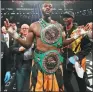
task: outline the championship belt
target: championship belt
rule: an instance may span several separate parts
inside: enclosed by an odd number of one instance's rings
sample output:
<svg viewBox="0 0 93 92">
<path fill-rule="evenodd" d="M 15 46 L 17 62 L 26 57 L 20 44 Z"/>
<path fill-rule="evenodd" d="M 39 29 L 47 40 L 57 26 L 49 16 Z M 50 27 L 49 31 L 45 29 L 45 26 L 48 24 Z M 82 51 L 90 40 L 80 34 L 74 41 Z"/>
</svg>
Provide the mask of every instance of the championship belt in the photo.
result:
<svg viewBox="0 0 93 92">
<path fill-rule="evenodd" d="M 46 44 L 55 46 L 56 47 L 62 47 L 62 30 L 59 25 L 58 23 L 52 24 L 51 24 L 44 22 L 46 25 L 47 26 L 43 26 L 41 22 L 42 29 L 41 32 L 41 41 Z"/>
<path fill-rule="evenodd" d="M 55 73 L 59 66 L 62 61 L 63 63 L 63 58 L 58 51 L 54 50 L 49 50 L 51 51 L 48 51 L 44 53 L 37 53 L 35 50 L 34 55 L 34 61 L 37 62 L 40 66 L 40 67 L 44 73 L 49 74 L 51 74 Z"/>
</svg>

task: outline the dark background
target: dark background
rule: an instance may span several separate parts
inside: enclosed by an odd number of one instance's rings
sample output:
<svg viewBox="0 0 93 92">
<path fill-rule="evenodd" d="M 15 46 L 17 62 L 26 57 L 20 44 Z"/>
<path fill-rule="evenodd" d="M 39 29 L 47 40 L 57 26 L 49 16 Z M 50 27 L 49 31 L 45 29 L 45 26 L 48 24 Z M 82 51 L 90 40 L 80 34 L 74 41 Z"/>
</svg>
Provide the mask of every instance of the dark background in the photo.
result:
<svg viewBox="0 0 93 92">
<path fill-rule="evenodd" d="M 24 0 L 26 1 L 20 0 L 22 1 L 18 0 L 11 0 L 7 1 L 1 1 L 1 21 L 2 19 L 1 23 L 3 26 L 3 20 L 4 22 L 5 18 L 10 18 L 8 19 L 12 22 L 15 22 L 19 28 L 23 23 L 25 23 L 30 24 L 35 21 L 37 21 L 40 17 L 41 19 L 42 14 L 40 10 L 42 3 L 46 2 L 44 1 L 28 1 Z M 65 12 L 63 11 L 73 11 L 75 14 L 75 23 L 76 21 L 79 25 L 83 25 L 84 23 L 84 25 L 89 22 L 93 21 L 92 18 L 93 14 L 92 7 L 92 0 L 87 0 L 83 1 L 77 0 L 65 0 L 65 2 L 63 1 L 56 1 L 58 0 L 54 1 L 52 0 L 51 3 L 53 4 L 53 8 L 52 19 L 56 20 L 61 23 L 62 23 L 62 19 L 61 15 Z"/>
</svg>

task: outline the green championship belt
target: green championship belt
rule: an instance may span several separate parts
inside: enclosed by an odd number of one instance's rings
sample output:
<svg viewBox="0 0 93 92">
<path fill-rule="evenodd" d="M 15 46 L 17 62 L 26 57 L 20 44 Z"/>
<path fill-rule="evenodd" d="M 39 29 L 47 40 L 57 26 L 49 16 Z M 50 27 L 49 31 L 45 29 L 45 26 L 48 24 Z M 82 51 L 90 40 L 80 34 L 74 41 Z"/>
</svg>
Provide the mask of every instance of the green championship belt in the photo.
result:
<svg viewBox="0 0 93 92">
<path fill-rule="evenodd" d="M 38 63 L 40 66 L 43 72 L 47 74 L 51 74 L 55 73 L 59 66 L 62 61 L 63 63 L 63 58 L 57 50 L 52 50 L 42 53 L 36 53 L 38 52 L 34 51 L 34 61 Z"/>
<path fill-rule="evenodd" d="M 40 22 L 42 28 L 41 32 L 40 36 L 41 34 L 41 41 L 46 44 L 55 46 L 56 47 L 62 47 L 62 30 L 58 23 L 53 24 L 45 22 L 42 18 L 42 20 Z"/>
</svg>

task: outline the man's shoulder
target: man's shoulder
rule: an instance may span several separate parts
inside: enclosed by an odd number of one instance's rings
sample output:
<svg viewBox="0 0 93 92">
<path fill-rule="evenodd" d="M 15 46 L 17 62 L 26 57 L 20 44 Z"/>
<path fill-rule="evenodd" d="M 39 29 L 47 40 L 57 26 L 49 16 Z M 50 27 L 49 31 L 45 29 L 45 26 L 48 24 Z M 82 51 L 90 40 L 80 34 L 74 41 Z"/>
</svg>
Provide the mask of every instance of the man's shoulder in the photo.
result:
<svg viewBox="0 0 93 92">
<path fill-rule="evenodd" d="M 31 22 L 30 27 L 34 27 L 40 24 L 39 23 L 38 21 L 37 21 L 32 23 Z"/>
<path fill-rule="evenodd" d="M 29 32 L 31 32 L 35 33 L 35 32 L 40 26 L 39 22 L 37 21 L 30 24 Z"/>
<path fill-rule="evenodd" d="M 53 22 L 51 23 L 58 24 L 61 26 L 63 25 L 57 21 L 53 20 L 50 20 Z"/>
<path fill-rule="evenodd" d="M 53 20 L 50 21 L 55 24 L 55 23 L 59 23 L 57 21 Z"/>
</svg>

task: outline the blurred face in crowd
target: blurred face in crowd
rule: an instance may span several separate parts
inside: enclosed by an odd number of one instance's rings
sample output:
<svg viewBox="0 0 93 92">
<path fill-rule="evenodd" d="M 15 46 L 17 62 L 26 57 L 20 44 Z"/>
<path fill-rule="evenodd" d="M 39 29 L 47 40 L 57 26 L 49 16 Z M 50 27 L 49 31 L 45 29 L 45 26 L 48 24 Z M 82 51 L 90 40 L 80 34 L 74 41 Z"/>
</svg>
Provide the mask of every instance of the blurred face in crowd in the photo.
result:
<svg viewBox="0 0 93 92">
<path fill-rule="evenodd" d="M 21 26 L 21 33 L 24 37 L 25 36 L 28 34 L 29 26 L 30 25 L 24 24 Z"/>
<path fill-rule="evenodd" d="M 64 17 L 63 20 L 65 25 L 67 25 L 67 26 L 71 24 L 72 22 L 73 24 L 73 18 L 71 17 Z"/>
<path fill-rule="evenodd" d="M 2 32 L 5 33 L 7 33 L 6 30 L 5 26 L 2 27 Z"/>
<path fill-rule="evenodd" d="M 49 17 L 51 16 L 52 10 L 53 7 L 51 3 L 44 3 L 42 6 L 42 12 L 44 16 Z"/>
</svg>

